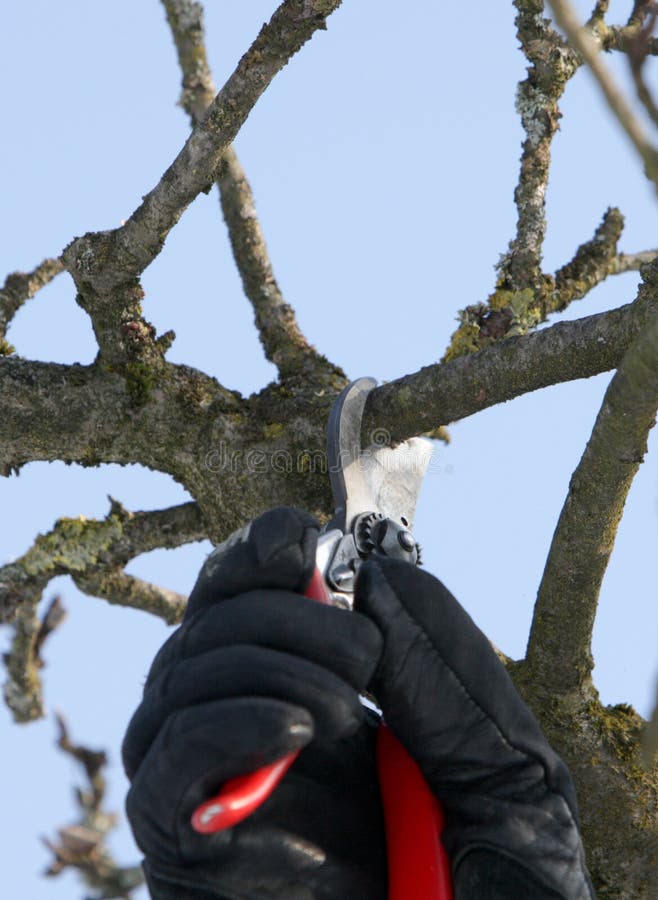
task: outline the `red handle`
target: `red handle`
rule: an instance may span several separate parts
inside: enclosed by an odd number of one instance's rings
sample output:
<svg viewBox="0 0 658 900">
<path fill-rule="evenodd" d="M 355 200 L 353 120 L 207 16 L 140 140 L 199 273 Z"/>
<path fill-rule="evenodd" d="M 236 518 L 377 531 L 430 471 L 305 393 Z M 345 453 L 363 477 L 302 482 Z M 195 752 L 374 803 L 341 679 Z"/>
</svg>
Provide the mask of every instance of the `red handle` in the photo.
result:
<svg viewBox="0 0 658 900">
<path fill-rule="evenodd" d="M 451 864 L 441 842 L 441 833 L 444 825 L 443 816 L 437 800 L 430 790 L 418 766 L 387 726 L 383 724 L 377 730 L 377 767 L 384 811 L 387 849 L 388 877 L 388 900 L 452 900 Z"/>
<path fill-rule="evenodd" d="M 298 756 L 299 751 L 295 751 L 253 772 L 233 778 L 225 782 L 218 794 L 197 807 L 191 819 L 191 825 L 198 833 L 211 834 L 233 826 L 249 816 L 269 797 Z M 331 603 L 331 596 L 321 572 L 316 568 L 304 596 L 326 604 Z"/>
</svg>

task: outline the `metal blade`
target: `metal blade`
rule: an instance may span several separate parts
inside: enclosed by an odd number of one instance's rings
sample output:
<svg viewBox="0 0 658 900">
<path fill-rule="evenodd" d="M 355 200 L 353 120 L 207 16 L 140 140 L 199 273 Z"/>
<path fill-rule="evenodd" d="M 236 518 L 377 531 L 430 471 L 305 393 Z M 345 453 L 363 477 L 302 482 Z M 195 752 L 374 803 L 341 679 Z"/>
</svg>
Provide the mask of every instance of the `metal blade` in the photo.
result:
<svg viewBox="0 0 658 900">
<path fill-rule="evenodd" d="M 394 447 L 373 445 L 361 448 L 361 430 L 363 414 L 368 394 L 378 384 L 373 378 L 360 378 L 349 385 L 338 397 L 330 413 L 327 432 L 327 445 L 329 470 L 336 513 L 329 526 L 347 532 L 358 515 L 365 512 L 377 512 L 411 529 L 420 488 L 432 453 L 432 442 L 424 438 L 413 438 Z"/>
</svg>

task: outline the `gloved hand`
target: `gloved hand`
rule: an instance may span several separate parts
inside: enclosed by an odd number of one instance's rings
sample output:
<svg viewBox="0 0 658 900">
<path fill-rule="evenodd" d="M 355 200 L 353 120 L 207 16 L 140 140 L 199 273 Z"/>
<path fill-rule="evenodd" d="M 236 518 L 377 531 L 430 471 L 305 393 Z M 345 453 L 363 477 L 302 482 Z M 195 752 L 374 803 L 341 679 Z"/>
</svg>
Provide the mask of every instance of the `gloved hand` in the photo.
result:
<svg viewBox="0 0 658 900">
<path fill-rule="evenodd" d="M 567 768 L 550 748 L 537 723 L 521 699 L 487 639 L 442 584 L 426 572 L 394 560 L 373 557 L 361 567 L 356 589 L 355 608 L 378 625 L 383 641 L 382 657 L 370 684 L 389 726 L 418 764 L 444 810 L 446 821 L 443 842 L 452 861 L 455 900 L 583 900 L 594 896 L 584 862 L 574 788 Z"/>
<path fill-rule="evenodd" d="M 314 570 L 318 525 L 307 515 L 291 509 L 271 510 L 211 553 L 190 597 L 184 622 L 157 654 L 146 683 L 143 700 L 130 722 L 123 746 L 124 766 L 132 784 L 127 800 L 128 817 L 145 859 L 144 869 L 154 900 L 348 900 L 379 900 L 386 896 L 385 850 L 379 794 L 375 771 L 373 733 L 358 696 L 373 674 L 382 647 L 378 629 L 364 616 L 322 605 L 301 596 Z M 215 794 L 224 781 L 262 766 L 301 747 L 306 747 L 271 797 L 249 818 L 233 828 L 208 836 L 195 833 L 189 819 L 199 803 Z"/>
</svg>

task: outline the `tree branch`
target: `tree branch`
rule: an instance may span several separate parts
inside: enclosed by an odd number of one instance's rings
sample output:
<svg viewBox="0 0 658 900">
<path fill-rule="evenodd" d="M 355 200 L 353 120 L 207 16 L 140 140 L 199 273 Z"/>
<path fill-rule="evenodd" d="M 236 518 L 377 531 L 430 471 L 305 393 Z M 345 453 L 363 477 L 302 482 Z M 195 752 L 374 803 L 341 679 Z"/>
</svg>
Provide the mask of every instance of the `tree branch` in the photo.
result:
<svg viewBox="0 0 658 900">
<path fill-rule="evenodd" d="M 15 616 L 18 607 L 27 597 L 36 600 L 49 580 L 60 575 L 71 575 L 80 581 L 111 579 L 134 557 L 154 549 L 175 547 L 207 537 L 197 504 L 191 503 L 156 511 L 130 513 L 113 500 L 110 511 L 104 520 L 61 518 L 49 533 L 37 537 L 32 547 L 16 561 L 0 568 L 0 622 L 8 622 Z M 157 613 L 168 621 L 175 620 L 180 610 L 180 597 L 164 590 L 159 596 Z"/>
<path fill-rule="evenodd" d="M 3 696 L 17 723 L 26 723 L 44 716 L 42 689 L 37 654 L 37 638 L 41 628 L 41 624 L 37 615 L 37 606 L 42 594 L 40 590 L 28 599 L 24 596 L 14 618 L 14 632 L 10 650 L 4 657 L 8 677 L 3 687 Z M 3 586 L 2 572 L 0 569 L 0 590 Z"/>
<path fill-rule="evenodd" d="M 658 109 L 644 77 L 644 66 L 650 55 L 650 44 L 658 13 L 658 6 L 654 3 L 649 3 L 646 8 L 647 15 L 635 39 L 629 43 L 627 54 L 638 98 L 643 105 L 654 125 L 658 125 Z"/>
<path fill-rule="evenodd" d="M 519 178 L 515 193 L 515 201 L 518 213 L 517 230 L 507 252 L 500 260 L 498 286 L 508 291 L 538 290 L 542 285 L 541 262 L 542 250 L 546 227 L 545 214 L 545 197 L 551 161 L 550 151 L 552 140 L 558 128 L 560 115 L 558 103 L 568 81 L 578 68 L 578 59 L 543 17 L 543 0 L 515 0 L 517 33 L 523 52 L 530 63 L 527 78 L 519 84 L 517 95 L 517 108 L 526 136 L 523 145 Z"/>
<path fill-rule="evenodd" d="M 223 155 L 256 102 L 277 73 L 316 31 L 326 27 L 326 17 L 340 5 L 340 0 L 284 0 L 244 56 L 156 187 L 145 196 L 143 202 L 120 229 L 88 234 L 75 240 L 64 250 L 63 258 L 78 287 L 80 304 L 90 314 L 102 353 L 108 361 L 121 361 L 126 355 L 122 334 L 128 322 L 134 322 L 138 331 L 148 331 L 148 324 L 140 320 L 139 307 L 142 292 L 136 279 L 158 254 L 168 233 L 194 198 L 212 185 Z"/>
<path fill-rule="evenodd" d="M 103 569 L 80 574 L 72 573 L 75 584 L 84 592 L 92 596 L 105 599 L 112 604 L 138 609 L 160 617 L 168 624 L 177 624 L 182 618 L 187 602 L 186 596 L 142 580 L 125 572 L 120 568 L 103 567 Z"/>
<path fill-rule="evenodd" d="M 535 606 L 526 661 L 532 676 L 551 693 L 566 693 L 588 685 L 592 666 L 591 636 L 599 593 L 629 489 L 646 451 L 648 433 L 654 424 L 658 402 L 658 316 L 655 312 L 625 354 L 607 390 L 591 436 L 582 458 L 572 477 L 567 498 L 555 531 Z M 658 285 L 656 266 L 650 272 L 654 290 Z"/>
<path fill-rule="evenodd" d="M 5 656 L 8 678 L 4 688 L 5 700 L 18 722 L 31 721 L 43 715 L 42 689 L 39 675 L 41 646 L 47 621 L 39 622 L 36 610 L 44 589 L 53 577 L 69 574 L 83 591 L 121 605 L 136 607 L 159 616 L 171 624 L 179 620 L 185 607 L 186 597 L 142 581 L 123 572 L 123 566 L 137 555 L 158 548 L 171 548 L 206 537 L 197 504 L 189 503 L 158 511 L 130 513 L 113 500 L 110 512 L 105 520 L 60 519 L 48 534 L 38 536 L 32 548 L 18 560 L 0 568 L 0 622 L 14 621 L 14 636 L 10 652 Z"/>
<path fill-rule="evenodd" d="M 364 413 L 362 436 L 365 446 L 375 428 L 386 427 L 393 443 L 470 416 L 481 410 L 543 387 L 593 375 L 616 368 L 632 341 L 637 338 L 658 306 L 658 288 L 652 283 L 642 286 L 636 302 L 611 311 L 570 322 L 558 323 L 539 332 L 505 339 L 473 355 L 459 357 L 449 362 L 430 366 L 376 388 L 369 396 Z"/>
<path fill-rule="evenodd" d="M 547 0 L 559 26 L 564 32 L 582 59 L 588 66 L 600 88 L 611 110 L 643 161 L 647 176 L 658 186 L 658 152 L 649 140 L 644 128 L 628 103 L 609 70 L 600 57 L 598 44 L 589 30 L 581 26 L 571 3 L 566 0 Z"/>
<path fill-rule="evenodd" d="M 529 288 L 519 291 L 510 291 L 499 288 L 488 298 L 487 302 L 470 305 L 460 311 L 459 316 L 461 324 L 452 336 L 450 345 L 444 356 L 444 361 L 449 361 L 463 355 L 477 352 L 506 337 L 525 334 L 546 321 L 551 314 L 562 311 L 572 302 L 585 296 L 609 276 L 637 269 L 654 259 L 658 251 L 647 251 L 635 254 L 617 253 L 617 246 L 625 222 L 618 208 L 610 208 L 606 212 L 593 237 L 579 247 L 571 261 L 563 266 L 553 275 L 543 274 L 541 287 L 535 290 Z"/>
<path fill-rule="evenodd" d="M 618 209 L 612 208 L 607 210 L 592 239 L 581 245 L 570 262 L 561 267 L 554 275 L 554 289 L 544 304 L 541 321 L 545 321 L 549 314 L 562 310 L 574 300 L 580 299 L 609 276 L 639 270 L 644 264 L 652 262 L 658 254 L 658 249 L 632 254 L 617 253 L 617 245 L 623 229 L 624 220 Z"/>
<path fill-rule="evenodd" d="M 109 900 L 113 898 L 129 899 L 133 891 L 144 882 L 141 866 L 119 867 L 106 845 L 107 834 L 116 826 L 117 816 L 104 810 L 103 805 L 105 799 L 106 785 L 103 769 L 108 762 L 104 751 L 95 751 L 71 741 L 66 723 L 61 715 L 56 716 L 59 733 L 57 746 L 83 767 L 88 783 L 88 790 L 76 789 L 76 797 L 81 817 L 77 823 L 59 829 L 57 842 L 44 839 L 44 843 L 53 853 L 54 859 L 45 874 L 54 877 L 67 868 L 77 869 L 88 886 L 100 892 L 94 900 Z"/>
<path fill-rule="evenodd" d="M 229 146 L 224 153 L 217 180 L 223 211 L 236 264 L 241 277 L 245 293 L 254 308 L 256 324 L 266 358 L 276 365 L 282 378 L 312 372 L 319 367 L 335 369 L 307 341 L 299 329 L 293 309 L 285 301 L 275 277 L 260 224 L 257 217 L 254 197 L 246 175 L 233 148 Z M 180 102 L 189 115 L 193 126 L 197 125 L 216 95 L 204 43 L 203 11 L 201 5 L 190 0 L 163 0 L 183 75 L 183 89 Z"/>
<path fill-rule="evenodd" d="M 30 273 L 16 272 L 8 275 L 0 292 L 0 355 L 8 355 L 14 351 L 5 339 L 7 329 L 15 314 L 26 301 L 30 299 L 43 287 L 65 269 L 61 259 L 49 258 L 45 260 Z"/>
</svg>

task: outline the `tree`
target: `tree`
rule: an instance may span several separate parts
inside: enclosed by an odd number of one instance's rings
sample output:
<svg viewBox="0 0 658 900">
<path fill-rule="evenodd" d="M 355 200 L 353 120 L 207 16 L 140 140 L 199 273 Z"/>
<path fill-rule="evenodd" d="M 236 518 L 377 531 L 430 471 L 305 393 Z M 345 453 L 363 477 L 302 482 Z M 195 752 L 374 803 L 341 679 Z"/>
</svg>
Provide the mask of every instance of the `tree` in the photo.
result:
<svg viewBox="0 0 658 900">
<path fill-rule="evenodd" d="M 83 592 L 176 622 L 185 597 L 125 571 L 132 559 L 150 550 L 206 539 L 217 541 L 259 512 L 277 503 L 295 503 L 325 518 L 330 511 L 329 481 L 318 462 L 328 408 L 347 379 L 339 363 L 344 354 L 340 344 L 333 363 L 308 340 L 274 275 L 247 179 L 232 145 L 250 112 L 290 59 L 333 53 L 331 66 L 340 65 L 328 34 L 322 42 L 315 33 L 332 23 L 340 0 L 285 0 L 260 32 L 218 94 L 211 80 L 199 5 L 182 0 L 162 0 L 183 75 L 182 104 L 193 126 L 181 151 L 163 162 L 164 175 L 120 226 L 88 231 L 31 271 L 8 276 L 0 298 L 0 469 L 9 477 L 31 462 L 56 460 L 90 467 L 134 464 L 169 475 L 183 486 L 191 500 L 168 508 L 133 513 L 115 500 L 104 520 L 62 518 L 26 552 L 0 568 L 1 620 L 13 628 L 5 696 L 18 721 L 32 720 L 44 711 L 39 674 L 42 643 L 62 614 L 38 615 L 38 605 L 52 577 L 68 573 Z M 468 271 L 450 283 L 439 264 L 431 290 L 456 283 L 470 302 L 460 302 L 459 322 L 440 361 L 404 376 L 414 352 L 404 343 L 378 374 L 393 378 L 375 391 L 367 405 L 364 438 L 382 430 L 394 442 L 422 432 L 445 438 L 441 428 L 543 387 L 614 371 L 586 448 L 573 474 L 548 553 L 533 612 L 527 653 L 507 666 L 577 781 L 589 862 L 600 897 L 647 897 L 658 874 L 657 770 L 640 758 L 641 718 L 629 704 L 603 705 L 592 679 L 591 642 L 599 594 L 627 493 L 644 453 L 658 403 L 656 251 L 620 252 L 622 212 L 609 206 L 595 231 L 553 269 L 545 267 L 546 190 L 561 110 L 584 63 L 592 69 L 621 125 L 640 155 L 651 183 L 656 184 L 656 153 L 639 122 L 656 114 L 645 73 L 648 56 L 656 53 L 652 4 L 636 1 L 626 25 L 610 25 L 606 3 L 596 3 L 583 38 L 563 2 L 550 4 L 569 41 L 544 18 L 543 2 L 516 0 L 516 29 L 528 68 L 519 85 L 517 106 L 523 128 L 521 164 L 515 192 L 516 226 L 487 292 L 474 295 Z M 266 357 L 277 372 L 273 381 L 247 397 L 187 362 L 176 362 L 173 332 L 158 334 L 142 312 L 143 290 L 155 263 L 172 251 L 167 239 L 188 206 L 217 183 L 233 254 Z M 87 365 L 24 359 L 8 343 L 7 328 L 29 298 L 66 272 L 93 328 L 98 353 Z M 59 744 L 85 764 L 93 788 L 81 797 L 84 832 L 68 830 L 54 847 L 59 866 L 76 864 L 105 896 L 129 893 L 135 871 L 116 868 L 92 833 L 99 824 L 102 796 L 101 757 L 73 744 L 62 722 Z M 360 312 L 325 295 L 327 336 L 354 341 L 354 366 L 381 353 L 383 329 L 407 339 L 420 330 L 406 297 L 385 314 L 371 297 Z M 364 210 L 354 196 L 341 196 L 346 220 L 358 220 L 357 234 L 368 230 L 395 181 L 422 201 L 418 171 L 401 137 L 414 131 L 405 114 L 406 89 L 386 107 L 391 181 L 378 185 L 378 209 Z M 640 270 L 639 289 L 608 310 L 542 327 L 547 320 L 616 275 Z M 599 64 L 601 49 L 629 59 L 637 98 L 635 110 L 619 103 L 616 86 Z M 502 563 L 490 576 L 491 583 L 509 583 L 515 548 L 501 543 Z M 343 156 L 320 179 L 337 182 L 352 162 L 346 137 Z M 442 118 L 455 86 L 444 83 L 431 86 Z M 460 22 L 462 68 L 471 65 L 469 23 Z M 416 234 L 418 253 L 436 253 L 437 234 Z M 481 170 L 487 170 L 492 152 L 483 140 L 477 151 Z M 480 462 L 483 482 L 497 480 L 484 451 Z M 272 160 L 285 137 L 281 128 L 270 133 Z M 510 237 L 485 223 L 500 251 Z M 609 203 L 609 183 L 600 184 L 600 214 Z M 475 539 L 468 549 L 471 559 L 483 557 L 485 550 Z M 490 509 L 489 530 L 498 529 L 502 510 Z M 458 211 L 435 213 L 456 228 Z M 555 216 L 560 225 L 574 213 L 568 204 Z M 368 79 L 368 45 L 358 49 Z M 309 205 L 309 229 L 322 211 Z M 389 226 L 414 231 L 414 220 Z M 478 489 L 467 500 L 479 513 Z M 470 170 L 465 185 L 477 184 L 478 173 Z M 379 257 L 376 266 L 390 270 L 390 261 Z M 478 228 L 469 220 L 467 243 Z M 507 602 L 498 586 L 495 604 Z"/>
</svg>

